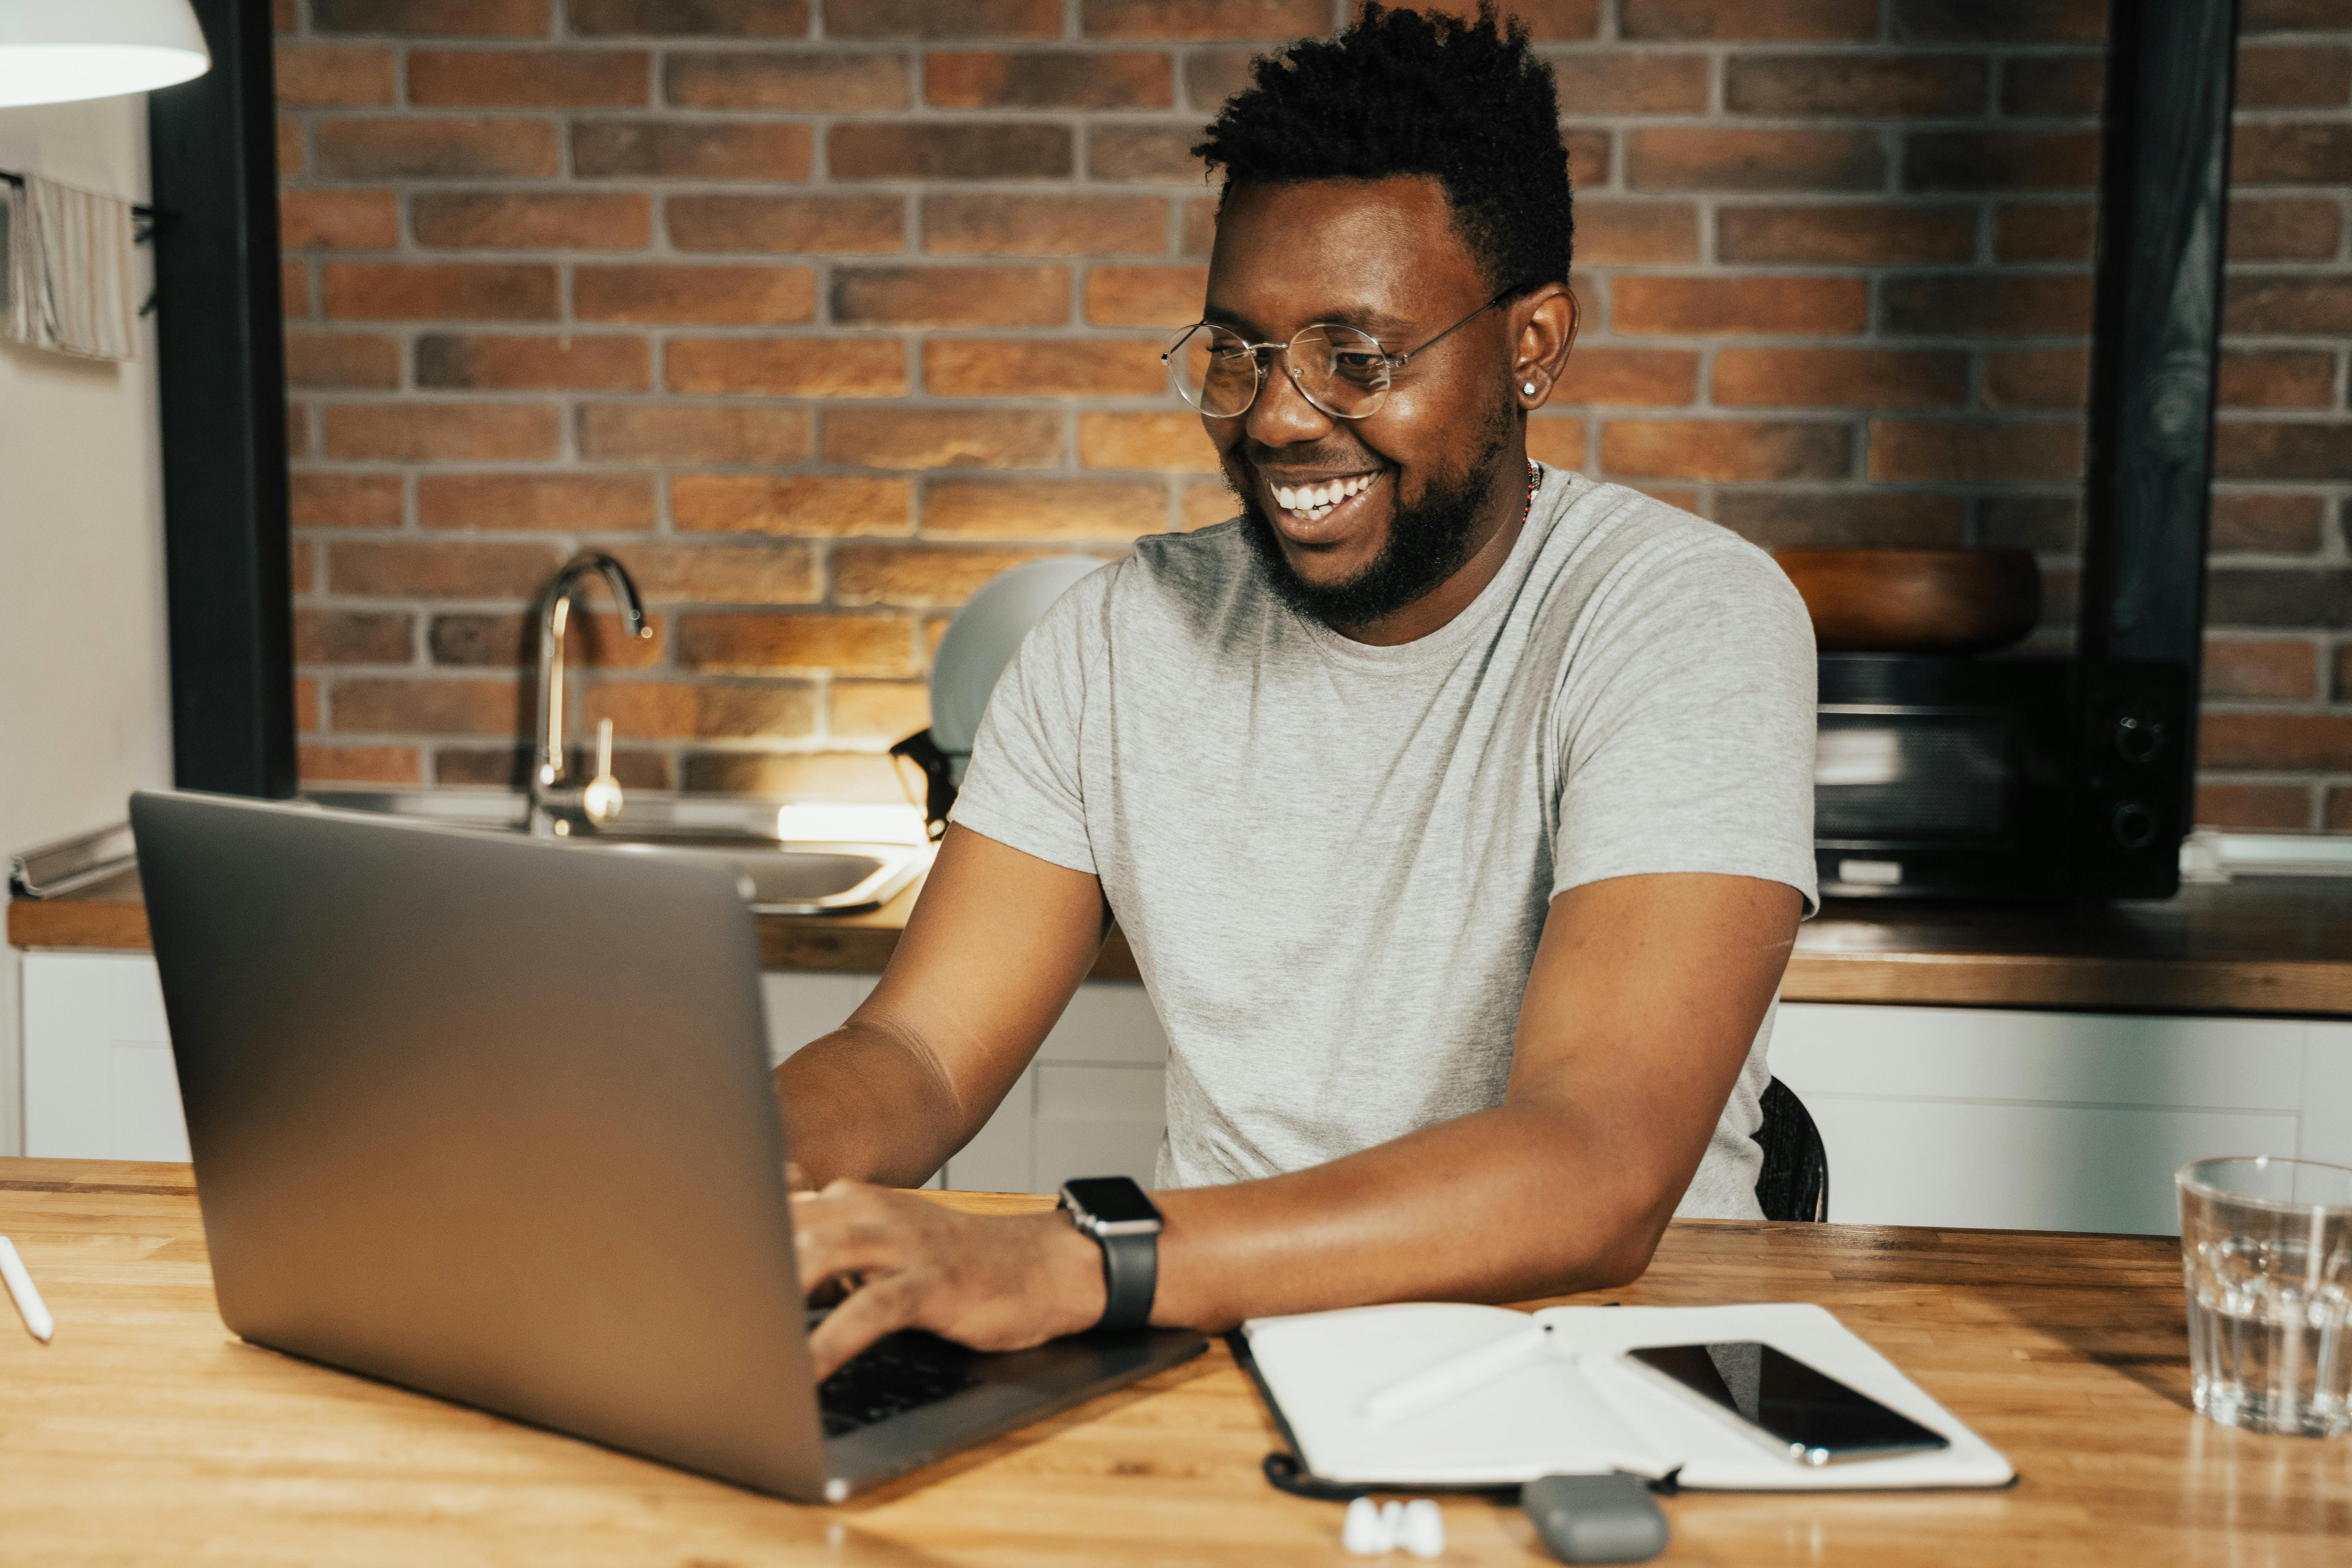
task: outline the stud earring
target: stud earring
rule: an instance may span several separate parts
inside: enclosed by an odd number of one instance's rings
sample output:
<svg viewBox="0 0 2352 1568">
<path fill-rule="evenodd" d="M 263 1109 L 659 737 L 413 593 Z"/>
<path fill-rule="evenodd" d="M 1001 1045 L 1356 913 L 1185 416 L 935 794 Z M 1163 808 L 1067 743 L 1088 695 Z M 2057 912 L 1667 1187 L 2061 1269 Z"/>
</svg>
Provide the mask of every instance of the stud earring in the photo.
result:
<svg viewBox="0 0 2352 1568">
<path fill-rule="evenodd" d="M 1527 395 L 1531 395 L 1535 394 L 1537 390 L 1536 384 L 1530 381 L 1523 384 L 1523 392 Z"/>
</svg>

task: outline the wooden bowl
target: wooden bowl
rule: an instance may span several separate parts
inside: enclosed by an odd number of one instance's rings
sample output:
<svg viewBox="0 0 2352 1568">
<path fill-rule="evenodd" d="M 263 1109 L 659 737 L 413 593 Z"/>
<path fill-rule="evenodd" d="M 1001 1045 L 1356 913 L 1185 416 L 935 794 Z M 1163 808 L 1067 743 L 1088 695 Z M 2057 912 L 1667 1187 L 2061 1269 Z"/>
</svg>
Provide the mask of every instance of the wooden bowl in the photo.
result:
<svg viewBox="0 0 2352 1568">
<path fill-rule="evenodd" d="M 1959 654 L 1980 653 L 2012 645 L 2033 628 L 2041 613 L 2041 584 L 2035 556 L 2029 551 L 2004 549 L 1894 550 L 1819 549 L 1780 552 L 1774 557 L 1805 600 L 1822 651 Z"/>
</svg>

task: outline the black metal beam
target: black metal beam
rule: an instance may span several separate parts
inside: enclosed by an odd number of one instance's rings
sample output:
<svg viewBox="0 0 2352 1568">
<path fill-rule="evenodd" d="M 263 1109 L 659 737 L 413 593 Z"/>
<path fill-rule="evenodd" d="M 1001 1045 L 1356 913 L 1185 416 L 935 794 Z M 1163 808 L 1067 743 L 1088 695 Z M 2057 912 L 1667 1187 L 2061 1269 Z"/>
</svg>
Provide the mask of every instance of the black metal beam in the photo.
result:
<svg viewBox="0 0 2352 1568">
<path fill-rule="evenodd" d="M 259 796 L 290 796 L 297 787 L 292 679 L 289 546 L 271 7 L 267 0 L 194 0 L 214 61 L 207 75 L 150 95 L 152 204 L 165 216 L 155 235 L 160 399 L 173 722 L 176 782 L 183 787 Z"/>
</svg>

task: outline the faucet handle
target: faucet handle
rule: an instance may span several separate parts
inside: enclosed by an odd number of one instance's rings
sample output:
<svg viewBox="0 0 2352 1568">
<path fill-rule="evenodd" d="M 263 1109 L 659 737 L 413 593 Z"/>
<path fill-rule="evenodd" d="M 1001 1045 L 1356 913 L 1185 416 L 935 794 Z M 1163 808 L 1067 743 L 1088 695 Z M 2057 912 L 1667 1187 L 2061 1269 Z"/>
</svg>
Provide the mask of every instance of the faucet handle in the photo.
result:
<svg viewBox="0 0 2352 1568">
<path fill-rule="evenodd" d="M 598 732 L 598 761 L 596 773 L 582 794 L 582 808 L 592 823 L 601 826 L 622 810 L 625 793 L 611 770 L 614 729 L 613 720 L 600 720 Z"/>
</svg>

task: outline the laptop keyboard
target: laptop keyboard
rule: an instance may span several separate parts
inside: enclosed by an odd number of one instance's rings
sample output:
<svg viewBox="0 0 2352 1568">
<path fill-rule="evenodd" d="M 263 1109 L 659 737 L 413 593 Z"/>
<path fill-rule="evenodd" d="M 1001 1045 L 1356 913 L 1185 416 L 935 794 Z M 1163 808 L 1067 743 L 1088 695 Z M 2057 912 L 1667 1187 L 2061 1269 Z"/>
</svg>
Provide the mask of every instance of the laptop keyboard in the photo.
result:
<svg viewBox="0 0 2352 1568">
<path fill-rule="evenodd" d="M 944 1399 L 980 1382 L 971 1368 L 977 1353 L 920 1331 L 905 1331 L 885 1337 L 824 1380 L 817 1388 L 824 1436 L 836 1437 Z"/>
</svg>

